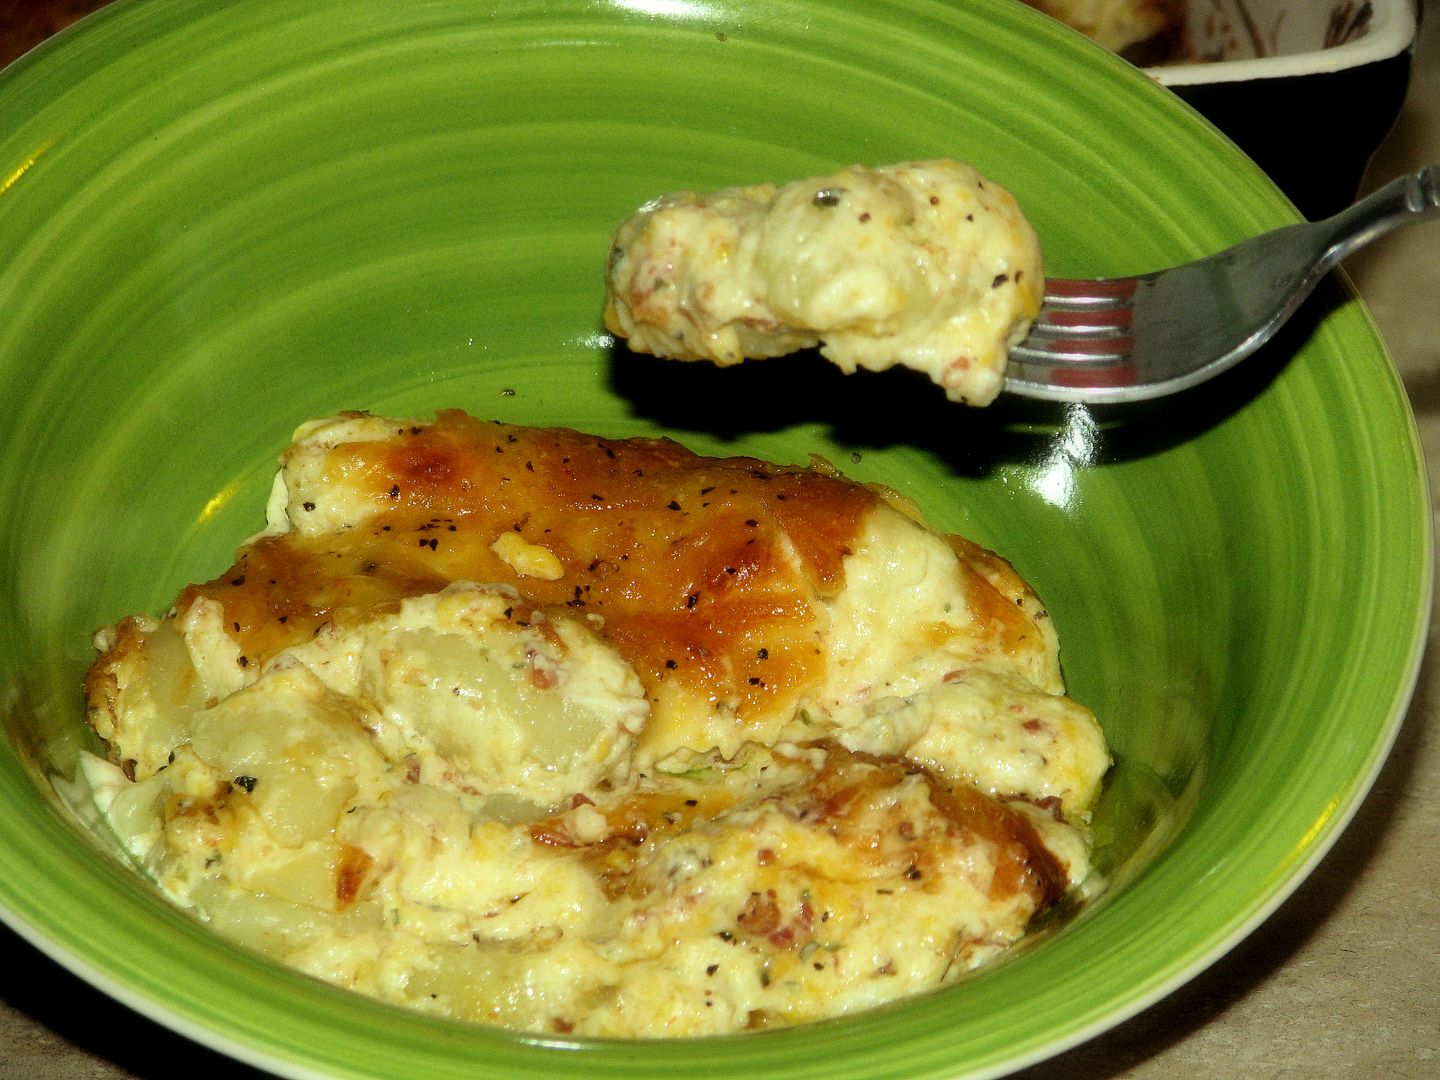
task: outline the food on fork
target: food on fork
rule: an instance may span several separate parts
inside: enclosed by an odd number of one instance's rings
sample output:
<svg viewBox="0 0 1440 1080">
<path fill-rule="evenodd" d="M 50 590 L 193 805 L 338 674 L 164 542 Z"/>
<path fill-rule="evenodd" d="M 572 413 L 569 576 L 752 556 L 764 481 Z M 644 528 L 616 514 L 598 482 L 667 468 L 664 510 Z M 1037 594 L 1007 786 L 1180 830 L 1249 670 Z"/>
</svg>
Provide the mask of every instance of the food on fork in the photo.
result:
<svg viewBox="0 0 1440 1080">
<path fill-rule="evenodd" d="M 1110 759 L 1094 717 L 1064 694 L 1054 629 L 1038 598 L 1005 560 L 968 541 L 936 532 L 898 495 L 847 481 L 831 468 L 700 457 L 669 440 L 621 440 L 480 421 L 451 410 L 426 423 L 353 412 L 303 425 L 282 457 L 264 528 L 216 579 L 185 588 L 166 617 L 131 616 L 96 635 L 100 654 L 86 678 L 88 717 L 110 751 L 84 768 L 107 821 L 159 887 L 224 933 L 323 980 L 439 1014 L 543 1033 L 644 1037 L 722 1033 L 849 1013 L 946 983 L 1001 951 L 1088 875 L 1088 816 Z"/>
<path fill-rule="evenodd" d="M 637 351 L 678 360 L 708 360 L 723 366 L 815 347 L 845 372 L 903 365 L 926 373 L 954 402 L 988 405 L 1002 389 L 1008 347 L 1022 340 L 1040 306 L 1044 281 L 1039 241 L 1013 197 L 966 163 L 929 159 L 874 168 L 856 164 L 831 175 L 788 183 L 729 188 L 709 194 L 673 192 L 645 205 L 619 226 L 612 243 L 607 269 L 606 326 Z"/>
</svg>

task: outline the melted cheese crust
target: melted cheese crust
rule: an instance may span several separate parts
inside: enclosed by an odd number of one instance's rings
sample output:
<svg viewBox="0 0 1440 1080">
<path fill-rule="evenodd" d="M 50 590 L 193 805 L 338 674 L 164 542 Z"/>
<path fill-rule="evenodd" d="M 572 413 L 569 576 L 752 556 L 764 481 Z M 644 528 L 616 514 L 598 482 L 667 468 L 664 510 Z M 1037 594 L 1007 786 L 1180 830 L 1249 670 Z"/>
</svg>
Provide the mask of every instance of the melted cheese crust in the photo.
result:
<svg viewBox="0 0 1440 1080">
<path fill-rule="evenodd" d="M 924 372 L 954 400 L 984 406 L 1001 391 L 1008 348 L 1023 338 L 1040 306 L 1043 272 L 1038 241 L 1012 196 L 965 164 L 933 159 L 873 168 L 855 165 L 834 174 L 777 186 L 764 184 L 707 193 L 679 192 L 652 201 L 620 225 L 613 240 L 607 275 L 606 325 L 638 351 L 681 360 L 706 359 L 725 366 L 749 358 L 773 357 L 815 346 L 845 372 L 904 365 Z"/>
<path fill-rule="evenodd" d="M 95 796 L 117 833 L 164 890 L 227 934 L 331 982 L 442 1014 L 536 1031 L 647 1037 L 717 1033 L 845 1014 L 946 982 L 1001 950 L 1088 873 L 1087 815 L 1110 760 L 1094 717 L 1063 695 L 1053 630 L 1036 596 L 999 556 L 928 529 L 908 506 L 828 470 L 699 457 L 669 441 L 610 441 L 562 429 L 521 429 L 446 411 L 427 424 L 351 413 L 304 425 L 284 455 L 263 530 L 220 577 L 185 589 L 166 618 L 130 617 L 97 635 L 101 654 L 86 679 L 88 715 L 112 756 L 86 765 Z"/>
</svg>

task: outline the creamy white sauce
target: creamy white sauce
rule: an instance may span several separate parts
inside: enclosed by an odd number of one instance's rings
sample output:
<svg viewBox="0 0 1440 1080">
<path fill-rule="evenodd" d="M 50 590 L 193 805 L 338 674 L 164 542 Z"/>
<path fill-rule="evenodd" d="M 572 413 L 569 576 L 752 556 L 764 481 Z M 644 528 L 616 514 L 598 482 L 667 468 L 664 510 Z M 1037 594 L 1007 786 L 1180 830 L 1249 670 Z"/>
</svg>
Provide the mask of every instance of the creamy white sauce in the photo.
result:
<svg viewBox="0 0 1440 1080">
<path fill-rule="evenodd" d="M 661 761 L 641 761 L 636 747 L 656 708 L 596 619 L 526 610 L 514 587 L 463 582 L 334 624 L 262 665 L 244 664 L 220 603 L 203 598 L 161 620 L 136 616 L 102 632 L 88 715 L 128 771 L 92 758 L 83 771 L 98 806 L 129 852 L 168 894 L 228 935 L 322 979 L 429 1011 L 536 1031 L 639 1037 L 710 1034 L 844 1014 L 925 990 L 983 962 L 1022 935 L 1035 907 L 1030 894 L 990 895 L 1001 853 L 952 829 L 918 771 L 846 804 L 844 828 L 816 809 L 830 752 L 857 784 L 892 756 L 1020 807 L 1074 887 L 1088 875 L 1087 815 L 1110 760 L 1094 717 L 1061 694 L 1053 629 L 1036 614 L 1023 641 L 1004 651 L 985 644 L 954 549 L 936 534 L 883 500 L 870 515 L 845 565 L 845 589 L 825 605 L 815 644 L 827 657 L 823 673 L 770 728 L 720 731 L 715 714 L 677 719 Z M 319 449 L 337 439 L 383 439 L 408 422 L 348 416 L 303 427 L 275 487 L 267 533 L 344 531 L 374 512 L 370 502 L 322 470 Z M 641 840 L 625 839 L 624 824 L 635 800 L 662 800 L 661 825 Z M 1040 612 L 1028 589 L 1002 603 Z M 804 744 L 823 737 L 862 756 Z"/>
</svg>

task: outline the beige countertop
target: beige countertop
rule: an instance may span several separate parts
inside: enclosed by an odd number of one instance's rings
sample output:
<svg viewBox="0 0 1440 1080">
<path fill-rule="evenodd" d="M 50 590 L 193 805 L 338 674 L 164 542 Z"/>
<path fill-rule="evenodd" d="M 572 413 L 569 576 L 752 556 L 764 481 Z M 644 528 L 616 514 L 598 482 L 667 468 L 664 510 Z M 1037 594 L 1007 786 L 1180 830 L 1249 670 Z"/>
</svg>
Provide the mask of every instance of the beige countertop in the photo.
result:
<svg viewBox="0 0 1440 1080">
<path fill-rule="evenodd" d="M 1023 1075 L 1026 1080 L 1189 1077 L 1383 1077 L 1400 1080 L 1440 1077 L 1440 789 L 1440 631 L 1432 624 L 1416 695 L 1400 737 L 1373 791 L 1337 845 L 1303 886 L 1247 940 L 1185 987 L 1119 1028 Z M 58 967 L 5 928 L 0 930 L 0 1078 L 110 1080 L 200 1075 L 217 1080 L 260 1075 L 176 1036 L 120 1006 Z M 1429 465 L 1432 497 L 1440 506 L 1440 234 L 1434 225 L 1392 235 L 1349 261 L 1346 267 L 1372 309 L 1409 389 Z M 1430 0 L 1412 86 L 1401 118 L 1372 165 L 1373 184 L 1440 159 L 1440 0 Z"/>
</svg>

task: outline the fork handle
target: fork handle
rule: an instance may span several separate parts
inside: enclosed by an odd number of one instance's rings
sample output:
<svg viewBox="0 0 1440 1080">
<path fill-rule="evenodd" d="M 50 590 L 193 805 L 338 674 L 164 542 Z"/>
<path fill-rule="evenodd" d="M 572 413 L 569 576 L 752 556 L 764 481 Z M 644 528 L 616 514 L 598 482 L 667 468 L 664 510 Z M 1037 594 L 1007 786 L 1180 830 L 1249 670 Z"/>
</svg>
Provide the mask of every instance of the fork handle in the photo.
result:
<svg viewBox="0 0 1440 1080">
<path fill-rule="evenodd" d="M 1440 213 L 1440 165 L 1427 165 L 1416 172 L 1394 180 L 1334 216 L 1315 223 L 1315 227 L 1323 232 L 1325 250 L 1321 261 L 1328 270 L 1356 250 L 1397 227 Z"/>
</svg>

